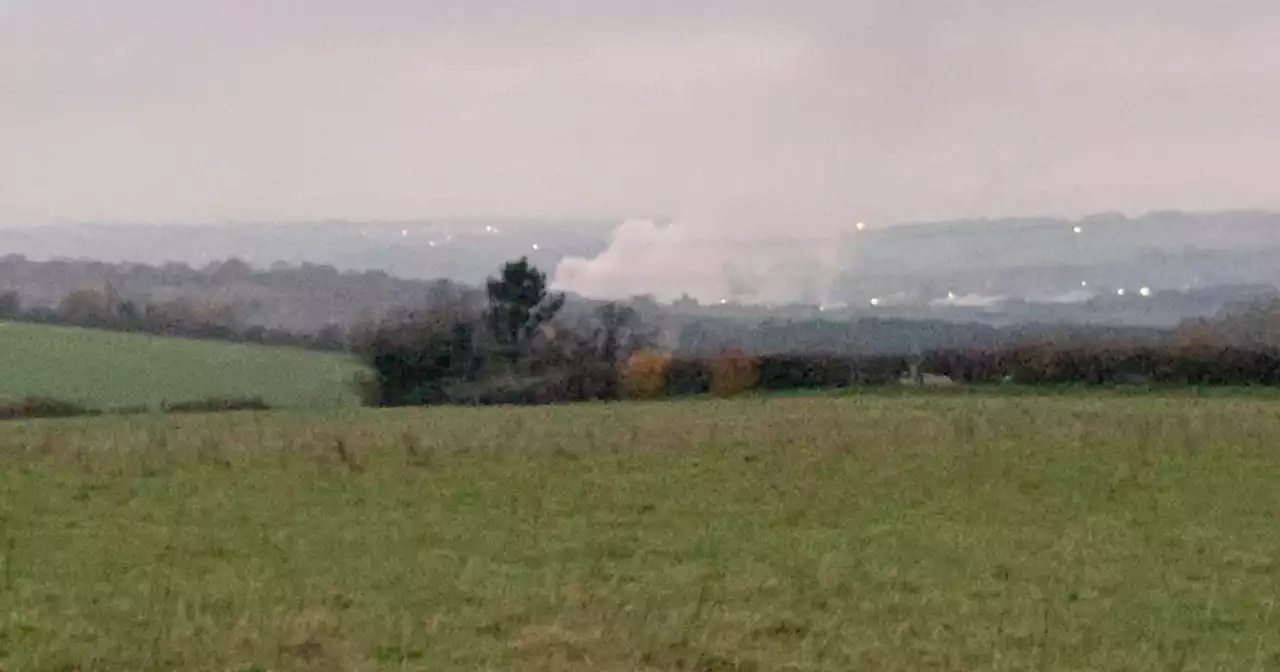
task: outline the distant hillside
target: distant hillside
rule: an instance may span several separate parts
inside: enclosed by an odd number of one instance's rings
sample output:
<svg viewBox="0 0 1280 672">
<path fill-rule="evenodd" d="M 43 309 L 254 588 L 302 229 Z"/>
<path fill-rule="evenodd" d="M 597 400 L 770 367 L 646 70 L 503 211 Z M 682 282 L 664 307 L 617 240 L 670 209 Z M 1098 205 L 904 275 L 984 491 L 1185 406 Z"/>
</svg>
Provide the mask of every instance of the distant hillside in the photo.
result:
<svg viewBox="0 0 1280 672">
<path fill-rule="evenodd" d="M 939 309 L 936 316 L 950 319 L 949 295 L 962 305 L 1010 298 L 1048 306 L 1033 312 L 1036 319 L 1095 320 L 1163 324 L 1196 314 L 1176 310 L 1082 310 L 1066 305 L 1148 288 L 1154 293 L 1199 291 L 1225 286 L 1275 287 L 1280 279 L 1280 213 L 1244 210 L 1219 212 L 1153 212 L 1138 216 L 1105 213 L 1074 220 L 1044 217 L 973 220 L 880 226 L 873 222 L 842 247 L 841 272 L 831 299 L 876 316 L 886 308 Z M 170 225 L 90 224 L 0 229 L 0 254 L 22 255 L 35 261 L 84 259 L 160 266 L 170 262 L 202 269 L 230 258 L 242 259 L 261 271 L 276 265 L 332 267 L 334 273 L 374 271 L 411 282 L 444 279 L 476 286 L 502 262 L 527 254 L 536 265 L 551 272 L 565 257 L 593 258 L 608 248 L 618 222 L 477 219 L 445 221 L 365 222 L 338 221 L 217 225 Z M 334 306 L 336 322 L 344 322 L 352 302 L 315 277 L 307 277 L 308 285 L 317 287 L 315 299 L 297 294 L 282 299 L 279 288 L 236 289 L 235 295 L 253 294 L 263 308 L 252 320 L 270 326 L 295 329 L 325 323 L 312 304 L 324 300 Z M 745 271 L 753 271 L 750 260 L 772 259 L 780 236 L 767 240 L 706 236 L 697 244 L 738 251 Z M 354 289 L 360 303 L 375 306 L 416 300 L 418 289 L 371 276 L 362 279 L 377 285 L 380 298 L 370 301 L 362 288 Z M 28 283 L 28 293 L 64 294 L 69 282 L 53 279 L 57 288 Z M 155 282 L 134 277 L 129 290 L 144 291 Z M 685 250 L 692 264 L 704 259 L 696 250 Z M 0 269 L 0 282 L 15 282 Z M 867 310 L 874 298 L 882 311 Z M 757 273 L 766 284 L 774 275 Z"/>
<path fill-rule="evenodd" d="M 1158 212 L 1135 218 L 1104 214 L 1073 221 L 1045 218 L 945 222 L 868 228 L 853 234 L 832 301 L 823 306 L 679 305 L 669 308 L 675 313 L 804 319 L 848 320 L 865 317 L 983 323 L 1001 326 L 1031 322 L 1171 327 L 1185 319 L 1210 318 L 1232 304 L 1275 296 L 1280 275 L 1280 213 L 1241 211 L 1217 213 Z M 598 222 L 529 222 L 476 220 L 444 223 L 412 222 L 369 224 L 342 222 L 221 226 L 84 225 L 0 230 L 0 292 L 16 292 L 25 307 L 53 308 L 74 290 L 106 290 L 138 304 L 179 300 L 229 309 L 239 324 L 301 333 L 317 333 L 330 324 L 343 329 L 400 307 L 420 307 L 440 293 L 474 289 L 503 262 L 524 255 L 548 273 L 566 256 L 592 257 L 608 247 L 611 225 Z M 704 244 L 759 246 L 748 239 Z"/>
<path fill-rule="evenodd" d="M 1190 291 L 1223 286 L 1280 286 L 1280 266 L 1273 261 L 1280 256 L 1280 213 L 1239 211 L 1216 213 L 1155 212 L 1134 219 L 1118 215 L 1100 215 L 1073 221 L 1044 218 L 1019 220 L 963 221 L 901 226 L 864 231 L 846 263 L 840 293 L 850 304 L 865 305 L 872 297 L 900 304 L 925 304 L 945 301 L 949 295 L 1013 298 L 1031 302 L 1064 303 L 1126 291 L 1130 294 L 1145 286 L 1153 292 Z"/>
<path fill-rule="evenodd" d="M 210 397 L 260 397 L 274 407 L 340 407 L 358 403 L 350 381 L 362 368 L 349 357 L 298 350 L 156 337 L 111 332 L 0 322 L 0 397 L 48 396 L 98 407 L 148 405 L 188 401 Z"/>
<path fill-rule="evenodd" d="M 162 266 L 115 264 L 93 261 L 33 261 L 16 255 L 0 258 L 0 292 L 16 292 L 24 307 L 56 307 L 67 295 L 80 290 L 102 291 L 108 287 L 121 298 L 139 303 L 160 303 L 178 300 L 194 303 L 218 304 L 232 309 L 237 322 L 299 332 L 315 332 L 330 324 L 348 326 L 398 307 L 422 305 L 438 291 L 451 291 L 452 283 L 401 279 L 380 271 L 340 272 L 333 267 L 316 265 L 288 266 L 277 265 L 271 270 L 256 269 L 241 261 L 229 261 L 198 268 L 173 263 Z"/>
<path fill-rule="evenodd" d="M 526 253 L 541 267 L 552 268 L 565 256 L 594 256 L 604 249 L 616 222 L 576 221 L 484 220 L 368 222 L 335 221 L 268 223 L 138 225 L 98 223 L 0 229 L 0 254 L 17 254 L 36 260 L 60 259 L 159 265 L 171 263 L 202 267 L 231 258 L 241 259 L 262 270 L 275 264 L 332 266 L 340 271 L 377 271 L 408 279 L 431 280 L 442 278 L 473 284 L 479 283 L 502 262 Z"/>
</svg>

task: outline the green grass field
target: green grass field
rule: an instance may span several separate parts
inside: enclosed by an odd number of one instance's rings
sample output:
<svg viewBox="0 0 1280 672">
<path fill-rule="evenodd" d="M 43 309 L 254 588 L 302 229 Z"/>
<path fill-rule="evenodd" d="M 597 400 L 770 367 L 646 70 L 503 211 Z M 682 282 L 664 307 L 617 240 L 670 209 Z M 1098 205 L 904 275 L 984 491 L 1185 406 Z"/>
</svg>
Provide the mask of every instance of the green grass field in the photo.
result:
<svg viewBox="0 0 1280 672">
<path fill-rule="evenodd" d="M 0 669 L 8 670 L 753 670 L 1259 670 L 1280 668 L 1280 615 L 1274 614 L 1280 572 L 1280 407 L 1251 399 L 916 397 L 867 396 L 496 409 L 300 412 L 25 422 L 0 424 Z"/>
<path fill-rule="evenodd" d="M 145 335 L 0 322 L 0 397 L 48 396 L 98 407 L 150 405 L 219 396 L 246 397 L 259 396 L 274 406 L 297 407 L 331 407 L 357 404 L 356 396 L 349 383 L 360 367 L 347 357 L 291 349 L 157 337 Z"/>
</svg>

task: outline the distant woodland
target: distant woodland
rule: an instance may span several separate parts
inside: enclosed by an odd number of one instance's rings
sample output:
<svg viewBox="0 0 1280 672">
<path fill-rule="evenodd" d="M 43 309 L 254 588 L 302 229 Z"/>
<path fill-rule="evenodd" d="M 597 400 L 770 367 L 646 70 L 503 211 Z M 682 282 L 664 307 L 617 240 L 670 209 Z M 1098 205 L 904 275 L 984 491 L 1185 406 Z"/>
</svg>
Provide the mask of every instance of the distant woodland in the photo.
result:
<svg viewBox="0 0 1280 672">
<path fill-rule="evenodd" d="M 212 315 L 230 324 L 301 333 L 317 332 L 330 325 L 345 328 L 400 307 L 422 305 L 439 292 L 457 286 L 449 281 L 404 280 L 379 271 L 341 272 L 330 266 L 306 264 L 292 266 L 278 265 L 268 270 L 256 269 L 239 260 L 229 260 L 198 268 L 176 263 L 162 265 L 116 264 L 88 261 L 34 261 L 12 255 L 0 259 L 0 290 L 38 314 L 69 313 L 68 320 L 96 312 L 103 320 L 126 303 L 143 310 L 149 305 L 177 312 Z"/>
<path fill-rule="evenodd" d="M 346 272 L 322 264 L 278 265 L 261 270 L 232 259 L 198 268 L 174 263 L 158 266 L 77 261 L 35 261 L 12 255 L 0 259 L 0 317 L 25 321 L 336 350 L 349 349 L 359 330 L 435 306 L 484 301 L 485 289 L 445 280 L 401 279 L 380 271 Z M 1201 317 L 1185 320 L 1178 329 L 1106 324 L 1067 324 L 1049 319 L 1006 325 L 911 316 L 819 315 L 804 306 L 770 310 L 742 306 L 682 308 L 640 298 L 625 303 L 653 334 L 654 344 L 669 351 L 703 355 L 734 347 L 754 353 L 809 353 L 855 355 L 891 355 L 955 349 L 1050 343 L 1158 345 L 1193 332 L 1239 346 L 1280 346 L 1280 303 L 1273 297 L 1224 288 L 1217 294 L 1202 292 L 1181 299 L 1200 303 Z M 568 296 L 559 320 L 582 320 L 607 304 Z"/>
</svg>

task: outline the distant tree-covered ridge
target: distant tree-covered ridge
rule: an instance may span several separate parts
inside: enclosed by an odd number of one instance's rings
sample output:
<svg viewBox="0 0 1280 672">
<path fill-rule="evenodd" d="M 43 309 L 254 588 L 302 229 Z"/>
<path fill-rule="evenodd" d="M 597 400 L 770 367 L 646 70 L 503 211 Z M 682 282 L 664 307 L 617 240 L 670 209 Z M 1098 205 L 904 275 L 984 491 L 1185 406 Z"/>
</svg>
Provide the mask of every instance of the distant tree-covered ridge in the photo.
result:
<svg viewBox="0 0 1280 672">
<path fill-rule="evenodd" d="M 1229 343 L 1244 346 L 1280 344 L 1280 301 L 1240 288 L 1187 296 L 1192 301 L 1205 301 L 1203 318 L 1185 321 L 1180 329 L 1100 324 L 1069 324 L 1046 318 L 1006 327 L 974 320 L 839 313 L 821 313 L 815 308 L 663 305 L 644 297 L 612 303 L 550 293 L 553 303 L 535 308 L 521 307 L 517 300 L 522 293 L 550 292 L 547 275 L 527 260 L 510 262 L 499 273 L 499 284 L 473 287 L 445 280 L 430 281 L 398 279 L 382 272 L 341 272 L 329 266 L 278 264 L 262 270 L 235 259 L 197 269 L 181 264 L 154 266 L 77 261 L 33 261 L 11 255 L 0 259 L 0 317 L 33 322 L 335 350 L 356 347 L 355 336 L 407 314 L 428 314 L 442 306 L 481 305 L 493 299 L 505 300 L 513 312 L 489 317 L 495 345 L 517 350 L 536 335 L 530 325 L 552 329 L 567 321 L 620 319 L 640 325 L 662 351 L 703 355 L 736 347 L 755 354 L 909 354 L 942 349 L 985 348 L 1024 343 L 1081 344 L 1163 344 L 1189 330 L 1209 331 Z M 494 295 L 514 286 L 506 300 Z M 1162 295 L 1151 301 L 1172 301 Z"/>
<path fill-rule="evenodd" d="M 420 305 L 439 293 L 455 291 L 455 282 L 399 279 L 381 271 L 341 272 L 330 266 L 307 264 L 295 266 L 277 264 L 268 269 L 255 268 L 236 258 L 199 268 L 173 263 L 161 265 L 117 264 L 80 260 L 33 261 L 14 255 L 0 258 L 0 293 L 12 293 L 29 310 L 56 310 L 70 294 L 84 290 L 104 292 L 139 306 L 146 304 L 170 304 L 178 300 L 191 305 L 220 306 L 235 313 L 236 319 L 247 325 L 295 333 L 315 333 L 329 325 L 348 327 L 403 306 Z"/>
</svg>

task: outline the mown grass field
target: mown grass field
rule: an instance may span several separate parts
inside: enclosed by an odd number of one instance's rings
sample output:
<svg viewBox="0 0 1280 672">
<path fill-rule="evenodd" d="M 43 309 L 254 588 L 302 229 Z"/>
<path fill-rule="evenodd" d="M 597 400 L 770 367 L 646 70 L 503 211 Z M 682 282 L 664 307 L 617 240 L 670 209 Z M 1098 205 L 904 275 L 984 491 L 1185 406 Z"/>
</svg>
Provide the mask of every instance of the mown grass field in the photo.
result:
<svg viewBox="0 0 1280 672">
<path fill-rule="evenodd" d="M 1259 670 L 1280 668 L 1280 406 L 1251 399 L 916 397 L 867 396 L 523 408 L 269 413 L 6 423 L 0 427 L 0 669 L 9 670 L 776 670 Z"/>
<path fill-rule="evenodd" d="M 292 349 L 157 337 L 147 335 L 13 323 L 0 323 L 0 397 L 47 396 L 97 407 L 148 406 L 213 397 L 261 397 L 275 407 L 328 407 L 356 405 L 357 399 L 350 383 L 360 366 L 346 357 Z"/>
</svg>

